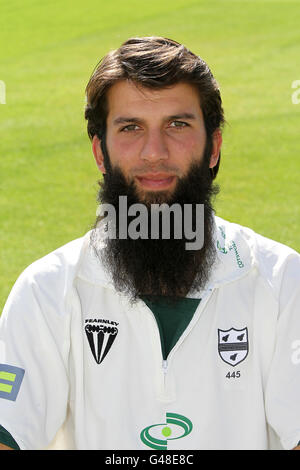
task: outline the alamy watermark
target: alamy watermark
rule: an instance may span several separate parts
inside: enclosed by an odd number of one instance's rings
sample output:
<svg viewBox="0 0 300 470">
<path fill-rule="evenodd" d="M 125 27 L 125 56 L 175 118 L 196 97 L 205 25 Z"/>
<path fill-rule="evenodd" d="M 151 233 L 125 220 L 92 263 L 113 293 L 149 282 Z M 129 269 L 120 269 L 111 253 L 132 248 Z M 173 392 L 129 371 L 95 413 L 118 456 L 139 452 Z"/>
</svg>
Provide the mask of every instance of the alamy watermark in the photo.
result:
<svg viewBox="0 0 300 470">
<path fill-rule="evenodd" d="M 292 94 L 291 99 L 293 104 L 300 104 L 300 80 L 295 80 L 294 82 L 293 80 L 291 87 L 296 89 Z"/>
<path fill-rule="evenodd" d="M 6 104 L 6 86 L 4 81 L 0 80 L 0 104 Z"/>
<path fill-rule="evenodd" d="M 101 204 L 97 210 L 97 215 L 103 217 L 102 221 L 107 224 L 107 237 L 113 239 L 125 239 L 129 238 L 135 240 L 140 239 L 170 239 L 172 234 L 174 239 L 183 239 L 190 240 L 184 244 L 186 250 L 200 250 L 204 244 L 204 204 L 182 204 L 175 203 L 170 206 L 166 203 L 160 204 L 151 204 L 150 215 L 150 230 L 149 227 L 149 215 L 147 206 L 141 203 L 132 204 L 128 208 L 127 201 L 127 196 L 119 196 L 118 219 L 118 236 L 117 233 L 117 216 L 115 208 L 112 204 L 106 203 Z M 128 217 L 133 218 L 128 223 Z"/>
</svg>

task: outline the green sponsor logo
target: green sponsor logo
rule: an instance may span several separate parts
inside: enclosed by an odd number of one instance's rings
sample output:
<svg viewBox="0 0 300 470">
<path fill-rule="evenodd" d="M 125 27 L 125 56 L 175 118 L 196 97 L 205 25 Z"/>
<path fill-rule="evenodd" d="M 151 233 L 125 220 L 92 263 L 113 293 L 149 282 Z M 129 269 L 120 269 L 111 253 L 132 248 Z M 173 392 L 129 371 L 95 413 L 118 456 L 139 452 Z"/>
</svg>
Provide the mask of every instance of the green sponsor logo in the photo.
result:
<svg viewBox="0 0 300 470">
<path fill-rule="evenodd" d="M 236 243 L 233 240 L 232 243 L 230 247 L 229 246 L 229 250 L 231 250 L 233 249 L 235 253 L 237 264 L 239 268 L 243 268 L 244 266 L 244 264 L 240 257 L 237 247 Z"/>
<path fill-rule="evenodd" d="M 222 247 L 218 239 L 216 245 L 219 251 L 224 254 L 228 254 L 228 249 L 229 251 L 233 250 L 235 254 L 237 264 L 239 268 L 243 268 L 244 266 L 244 264 L 240 256 L 236 243 L 233 241 L 231 241 L 229 245 L 226 247 L 225 248 L 226 241 L 225 243 L 226 237 L 226 235 L 224 231 L 220 226 L 219 229 L 221 233 L 221 235 L 224 240 L 224 247 Z"/>
<path fill-rule="evenodd" d="M 182 438 L 190 434 L 193 428 L 192 422 L 187 418 L 185 416 L 173 413 L 166 413 L 166 423 L 163 423 L 151 425 L 143 429 L 140 435 L 142 442 L 147 446 L 153 449 L 160 450 L 167 450 L 167 445 L 169 440 L 174 440 Z"/>
<path fill-rule="evenodd" d="M 223 254 L 227 254 L 228 252 L 225 247 L 226 246 L 222 247 L 219 241 L 217 239 L 217 247 Z M 225 242 L 226 236 L 226 235 L 223 229 L 221 228 L 223 227 L 219 227 L 219 229 L 221 233 L 221 235 Z"/>
<path fill-rule="evenodd" d="M 217 242 L 217 247 L 219 250 L 220 251 L 225 254 L 229 253 L 228 252 L 225 247 L 221 247 L 220 243 L 219 242 L 218 240 Z"/>
</svg>

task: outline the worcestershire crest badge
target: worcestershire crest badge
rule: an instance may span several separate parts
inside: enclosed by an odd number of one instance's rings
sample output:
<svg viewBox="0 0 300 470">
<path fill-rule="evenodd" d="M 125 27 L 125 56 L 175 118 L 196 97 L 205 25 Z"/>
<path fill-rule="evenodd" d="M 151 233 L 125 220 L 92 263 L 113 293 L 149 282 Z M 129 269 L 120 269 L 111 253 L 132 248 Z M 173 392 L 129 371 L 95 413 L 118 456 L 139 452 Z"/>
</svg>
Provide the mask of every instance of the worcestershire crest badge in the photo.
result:
<svg viewBox="0 0 300 470">
<path fill-rule="evenodd" d="M 248 330 L 246 326 L 245 328 L 240 330 L 233 328 L 228 330 L 224 330 L 218 329 L 218 351 L 220 356 L 223 361 L 232 366 L 235 366 L 243 361 L 247 357 L 249 349 L 248 336 Z"/>
</svg>

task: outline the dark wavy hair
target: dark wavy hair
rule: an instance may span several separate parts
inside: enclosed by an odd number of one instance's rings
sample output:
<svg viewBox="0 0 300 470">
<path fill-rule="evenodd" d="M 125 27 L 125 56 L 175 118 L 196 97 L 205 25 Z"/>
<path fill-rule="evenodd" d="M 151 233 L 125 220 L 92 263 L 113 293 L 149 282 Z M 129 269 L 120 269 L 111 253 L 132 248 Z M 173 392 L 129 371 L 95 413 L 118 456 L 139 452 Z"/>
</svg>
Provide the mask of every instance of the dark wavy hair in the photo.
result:
<svg viewBox="0 0 300 470">
<path fill-rule="evenodd" d="M 171 39 L 160 37 L 138 37 L 129 39 L 122 44 L 119 49 L 109 52 L 98 64 L 93 72 L 86 88 L 87 103 L 85 109 L 85 117 L 87 121 L 87 131 L 91 140 L 96 134 L 100 139 L 105 138 L 106 120 L 108 114 L 107 103 L 107 92 L 112 85 L 121 80 L 129 80 L 148 88 L 157 89 L 171 86 L 181 82 L 193 85 L 198 91 L 207 135 L 208 145 L 212 146 L 212 135 L 215 130 L 223 127 L 225 120 L 219 86 L 205 61 L 190 51 L 183 45 Z M 214 180 L 218 172 L 220 161 L 220 156 L 217 164 L 212 170 L 211 175 Z"/>
</svg>

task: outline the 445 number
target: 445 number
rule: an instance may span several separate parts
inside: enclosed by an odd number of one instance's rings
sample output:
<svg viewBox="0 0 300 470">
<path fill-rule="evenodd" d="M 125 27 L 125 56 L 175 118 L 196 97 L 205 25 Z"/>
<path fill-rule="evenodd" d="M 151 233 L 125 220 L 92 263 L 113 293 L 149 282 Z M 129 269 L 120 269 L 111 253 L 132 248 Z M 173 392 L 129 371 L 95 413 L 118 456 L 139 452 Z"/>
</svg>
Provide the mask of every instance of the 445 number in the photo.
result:
<svg viewBox="0 0 300 470">
<path fill-rule="evenodd" d="M 233 378 L 239 378 L 241 376 L 240 371 L 232 371 L 234 372 L 229 372 L 226 374 L 226 378 L 230 379 Z"/>
</svg>

